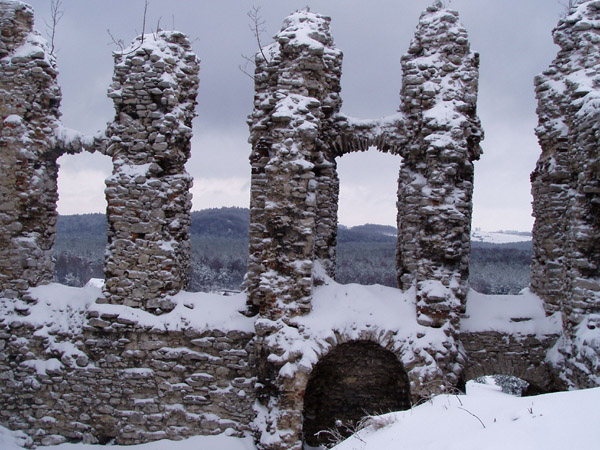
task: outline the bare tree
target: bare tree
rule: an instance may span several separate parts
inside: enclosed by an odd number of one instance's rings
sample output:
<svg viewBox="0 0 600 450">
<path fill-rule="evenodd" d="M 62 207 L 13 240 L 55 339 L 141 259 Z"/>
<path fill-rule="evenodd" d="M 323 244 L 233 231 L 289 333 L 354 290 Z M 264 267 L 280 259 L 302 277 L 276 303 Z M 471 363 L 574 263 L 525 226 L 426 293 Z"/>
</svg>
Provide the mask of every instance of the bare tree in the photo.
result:
<svg viewBox="0 0 600 450">
<path fill-rule="evenodd" d="M 47 28 L 46 33 L 50 41 L 51 48 L 50 52 L 53 56 L 55 52 L 55 40 L 57 27 L 65 12 L 61 8 L 62 4 L 62 0 L 51 0 L 50 8 L 51 14 L 51 18 L 49 23 L 45 18 L 44 22 Z"/>
</svg>

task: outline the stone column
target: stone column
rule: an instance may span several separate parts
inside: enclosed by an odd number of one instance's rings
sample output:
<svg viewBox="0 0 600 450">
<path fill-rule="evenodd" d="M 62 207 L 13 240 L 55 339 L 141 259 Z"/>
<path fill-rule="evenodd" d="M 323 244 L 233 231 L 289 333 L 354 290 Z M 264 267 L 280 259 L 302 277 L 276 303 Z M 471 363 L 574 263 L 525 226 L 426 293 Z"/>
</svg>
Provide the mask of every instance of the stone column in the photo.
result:
<svg viewBox="0 0 600 450">
<path fill-rule="evenodd" d="M 186 173 L 184 166 L 190 155 L 191 125 L 195 112 L 199 64 L 187 38 L 182 33 L 161 31 L 137 38 L 127 50 L 115 54 L 115 71 L 109 93 L 115 104 L 116 114 L 108 129 L 109 144 L 107 150 L 113 161 L 113 175 L 106 180 L 108 243 L 105 265 L 106 281 L 103 301 L 140 308 L 159 314 L 172 309 L 173 305 L 166 297 L 186 288 L 189 279 L 190 255 L 189 231 L 192 177 Z"/>
<path fill-rule="evenodd" d="M 600 150 L 600 83 L 597 78 L 600 67 L 600 44 L 597 27 L 600 22 L 600 2 L 594 1 L 578 0 L 553 31 L 554 41 L 561 48 L 549 69 L 535 79 L 536 93 L 538 104 L 539 126 L 535 129 L 543 152 L 532 175 L 533 208 L 535 219 L 533 245 L 534 252 L 531 288 L 544 299 L 547 314 L 561 312 L 565 326 L 565 334 L 555 349 L 558 353 L 554 355 L 563 379 L 578 388 L 598 386 L 598 362 L 600 351 Z"/>
<path fill-rule="evenodd" d="M 287 362 L 285 358 L 273 359 L 274 355 L 284 355 L 290 319 L 310 312 L 314 270 L 319 264 L 332 275 L 334 270 L 337 227 L 337 205 L 338 181 L 334 157 L 329 142 L 332 138 L 332 118 L 342 104 L 339 96 L 342 53 L 335 48 L 329 29 L 330 19 L 306 10 L 290 15 L 270 46 L 263 48 L 256 57 L 254 113 L 249 117 L 252 173 L 248 272 L 245 283 L 251 311 L 259 313 L 256 324 L 256 343 L 259 381 L 263 387 L 259 396 L 268 413 L 258 418 L 262 431 L 261 448 L 278 449 L 300 449 L 302 445 L 302 396 L 295 381 L 280 376 L 279 371 Z"/>
<path fill-rule="evenodd" d="M 333 275 L 337 229 L 337 206 L 338 182 L 334 156 L 327 142 L 332 123 L 331 118 L 339 109 L 341 102 L 339 97 L 342 53 L 334 47 L 329 31 L 329 19 L 307 11 L 293 14 L 285 20 L 282 30 L 275 38 L 276 42 L 259 52 L 256 59 L 255 86 L 256 90 L 254 112 L 249 118 L 252 149 L 250 160 L 252 165 L 250 255 L 245 286 L 248 291 L 250 304 L 264 316 L 274 320 L 284 316 L 292 317 L 310 311 L 313 263 L 317 260 Z"/>
<path fill-rule="evenodd" d="M 33 11 L 31 7 L 18 1 L 9 0 L 0 2 L 0 216 L 0 297 L 14 297 L 25 292 L 28 288 L 52 281 L 54 270 L 52 251 L 56 228 L 57 175 L 58 167 L 56 160 L 60 154 L 54 150 L 55 131 L 59 125 L 58 121 L 61 92 L 57 82 L 56 62 L 46 42 L 33 27 Z"/>
<path fill-rule="evenodd" d="M 422 325 L 436 327 L 449 326 L 456 329 L 461 314 L 464 310 L 468 286 L 474 162 L 482 154 L 479 144 L 483 134 L 476 112 L 478 84 L 478 54 L 471 52 L 466 31 L 459 21 L 457 12 L 442 8 L 441 2 L 437 2 L 423 13 L 407 54 L 402 58 L 403 80 L 400 109 L 404 113 L 409 141 L 402 151 L 403 163 L 399 177 L 398 202 L 398 222 L 399 236 L 397 258 L 399 286 L 403 289 L 416 288 L 418 322 Z"/>
</svg>

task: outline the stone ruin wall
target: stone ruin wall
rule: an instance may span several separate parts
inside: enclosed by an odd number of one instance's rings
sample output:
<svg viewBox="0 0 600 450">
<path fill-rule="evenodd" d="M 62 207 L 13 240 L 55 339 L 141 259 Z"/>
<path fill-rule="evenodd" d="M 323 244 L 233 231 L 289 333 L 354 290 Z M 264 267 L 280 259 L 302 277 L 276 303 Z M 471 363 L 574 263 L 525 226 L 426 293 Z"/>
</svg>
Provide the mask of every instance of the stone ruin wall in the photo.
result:
<svg viewBox="0 0 600 450">
<path fill-rule="evenodd" d="M 233 430 L 238 433 L 259 429 L 259 448 L 301 448 L 304 395 L 315 363 L 304 365 L 304 355 L 287 351 L 292 340 L 316 338 L 296 321 L 310 313 L 313 289 L 335 272 L 338 182 L 335 157 L 373 147 L 402 156 L 398 196 L 398 276 L 401 289 L 415 289 L 418 324 L 434 333 L 443 332 L 443 350 L 431 348 L 420 354 L 406 354 L 410 341 L 398 341 L 393 330 L 372 329 L 338 333 L 335 341 L 317 342 L 322 359 L 338 345 L 354 342 L 374 342 L 403 361 L 413 399 L 436 391 L 428 382 L 456 386 L 463 377 L 500 369 L 548 385 L 545 351 L 559 336 L 510 336 L 500 333 L 463 333 L 459 328 L 467 291 L 473 164 L 480 154 L 479 142 L 483 135 L 476 113 L 478 56 L 470 51 L 466 33 L 455 14 L 436 3 L 421 16 L 417 32 L 402 62 L 404 74 L 399 112 L 382 120 L 357 120 L 341 114 L 340 82 L 342 54 L 335 46 L 329 30 L 330 19 L 307 11 L 289 16 L 274 43 L 257 55 L 255 110 L 250 118 L 252 181 L 249 271 L 245 283 L 254 331 L 224 330 L 195 326 L 159 329 L 142 318 L 169 314 L 177 305 L 171 296 L 186 287 L 189 253 L 190 178 L 183 169 L 190 152 L 191 122 L 198 82 L 198 64 L 184 35 L 165 31 L 134 42 L 130 50 L 115 57 L 115 73 L 109 94 L 115 102 L 116 115 L 106 132 L 90 138 L 65 129 L 59 122 L 60 91 L 56 83 L 56 64 L 45 43 L 32 29 L 32 10 L 18 1 L 1 2 L 0 94 L 11 101 L 2 102 L 0 230 L 7 244 L 0 248 L 2 298 L 16 299 L 10 306 L 22 320 L 0 321 L 1 422 L 26 431 L 39 443 L 56 443 L 65 439 L 130 443 Z M 597 152 L 593 134 L 598 126 L 594 110 L 581 106 L 593 103 L 597 85 L 583 92 L 583 86 L 565 81 L 566 90 L 555 90 L 552 81 L 566 80 L 573 61 L 595 74 L 597 34 L 598 1 L 587 1 L 576 7 L 584 13 L 563 20 L 554 35 L 564 45 L 553 67 L 536 81 L 541 114 L 538 135 L 544 151 L 532 178 L 536 219 L 533 288 L 545 299 L 548 313 L 563 312 L 568 327 L 556 351 L 563 359 L 556 368 L 574 386 L 594 385 L 593 368 L 569 374 L 573 367 L 589 364 L 596 350 L 579 335 L 584 326 L 593 331 L 597 314 L 597 163 Z M 26 317 L 36 305 L 28 289 L 52 280 L 51 249 L 55 234 L 57 157 L 84 150 L 101 152 L 113 157 L 113 176 L 107 180 L 109 243 L 106 262 L 106 288 L 97 305 L 80 313 L 81 333 L 65 332 L 45 337 Z M 552 279 L 557 272 L 573 297 L 575 302 L 566 302 Z M 550 216 L 564 194 L 570 198 L 563 213 L 571 222 Z M 60 363 L 40 372 L 35 361 Z M 133 318 L 103 307 L 126 308 L 115 311 L 136 311 Z M 573 255 L 566 269 L 553 261 Z M 294 373 L 282 376 L 282 367 L 296 367 Z M 581 107 L 585 114 L 572 110 L 572 100 Z"/>
<path fill-rule="evenodd" d="M 0 381 L 3 387 L 0 391 L 0 422 L 11 429 L 24 430 L 37 444 L 51 445 L 67 442 L 135 444 L 162 439 L 179 439 L 196 435 L 210 435 L 226 432 L 239 436 L 248 431 L 254 415 L 254 382 L 253 351 L 250 343 L 253 333 L 245 331 L 192 328 L 164 329 L 107 312 L 93 311 L 78 318 L 86 324 L 80 331 L 45 336 L 40 333 L 42 326 L 16 321 L 9 324 L 0 323 Z M 76 349 L 70 355 L 68 348 Z"/>
<path fill-rule="evenodd" d="M 11 320 L 0 319 L 1 423 L 28 432 L 34 443 L 49 444 L 67 441 L 138 443 L 164 438 L 247 430 L 253 417 L 253 356 L 250 331 L 178 325 L 170 330 L 136 320 L 146 310 L 157 315 L 169 312 L 175 305 L 167 297 L 186 287 L 189 269 L 190 177 L 183 168 L 190 154 L 191 124 L 196 103 L 199 64 L 185 35 L 177 32 L 159 32 L 136 39 L 130 48 L 115 56 L 115 74 L 108 94 L 115 101 L 116 117 L 105 132 L 86 137 L 61 125 L 59 108 L 62 95 L 56 81 L 56 62 L 46 42 L 33 28 L 33 9 L 26 4 L 11 0 L 0 2 L 0 89 L 1 101 L 0 203 L 1 262 L 0 297 L 11 300 L 0 307 Z M 64 153 L 78 153 L 84 150 L 105 153 L 113 158 L 113 176 L 107 180 L 109 243 L 106 261 L 106 287 L 95 311 L 93 306 L 83 311 L 61 310 L 62 298 L 56 299 L 57 314 L 75 328 L 46 334 L 44 325 L 35 322 L 38 299 L 31 296 L 30 288 L 53 281 L 52 247 L 56 230 L 57 160 Z M 128 318 L 100 307 L 105 303 L 141 311 Z"/>
<path fill-rule="evenodd" d="M 554 41 L 560 48 L 557 57 L 546 71 L 535 79 L 535 87 L 538 104 L 539 126 L 535 129 L 543 152 L 531 177 L 535 223 L 533 231 L 534 256 L 532 265 L 531 288 L 544 299 L 547 315 L 558 313 L 562 315 L 566 331 L 554 357 L 564 380 L 571 386 L 596 386 L 600 380 L 600 367 L 597 362 L 600 351 L 600 340 L 598 333 L 600 326 L 600 163 L 598 140 L 600 129 L 600 53 L 600 2 L 579 0 L 553 31 Z"/>
<path fill-rule="evenodd" d="M 293 320 L 310 312 L 313 286 L 319 285 L 321 269 L 330 276 L 334 272 L 339 181 L 335 169 L 335 158 L 354 151 L 365 151 L 371 146 L 402 156 L 398 196 L 398 278 L 402 289 L 416 289 L 418 321 L 421 325 L 446 329 L 445 344 L 442 349 L 430 349 L 436 356 L 436 367 L 423 375 L 423 367 L 414 366 L 413 399 L 428 390 L 431 379 L 441 377 L 448 384 L 457 385 L 465 362 L 457 344 L 459 318 L 464 311 L 467 291 L 473 180 L 473 163 L 481 153 L 479 143 L 483 135 L 476 113 L 478 73 L 478 55 L 470 51 L 466 31 L 458 21 L 457 14 L 436 3 L 423 14 L 408 53 L 402 60 L 404 74 L 400 109 L 397 114 L 381 120 L 358 120 L 339 114 L 341 100 L 339 95 L 342 57 L 330 34 L 330 19 L 308 11 L 294 14 L 286 20 L 274 43 L 256 54 L 254 113 L 249 118 L 252 148 L 250 255 L 245 286 L 251 310 L 258 313 L 257 325 L 258 377 L 263 387 L 258 396 L 269 411 L 259 426 L 268 430 L 290 430 L 289 434 L 280 437 L 290 449 L 302 439 L 297 435 L 308 373 L 289 378 L 280 375 L 283 366 L 296 363 L 302 355 L 285 355 L 290 336 L 298 332 Z"/>
</svg>

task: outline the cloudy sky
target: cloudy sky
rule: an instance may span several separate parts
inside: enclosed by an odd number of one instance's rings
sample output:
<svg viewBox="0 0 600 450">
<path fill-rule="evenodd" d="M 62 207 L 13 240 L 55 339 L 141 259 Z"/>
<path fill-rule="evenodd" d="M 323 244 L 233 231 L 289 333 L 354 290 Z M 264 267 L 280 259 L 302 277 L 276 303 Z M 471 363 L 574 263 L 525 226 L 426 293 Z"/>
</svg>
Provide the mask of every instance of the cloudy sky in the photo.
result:
<svg viewBox="0 0 600 450">
<path fill-rule="evenodd" d="M 252 56 L 257 48 L 249 26 L 248 11 L 258 5 L 265 23 L 265 44 L 280 29 L 283 19 L 294 10 L 309 6 L 312 10 L 332 17 L 332 32 L 337 45 L 344 53 L 342 85 L 343 113 L 362 118 L 376 118 L 392 114 L 398 107 L 401 82 L 400 56 L 406 52 L 421 13 L 434 0 L 149 0 L 147 28 L 177 29 L 191 37 L 195 51 L 201 59 L 200 87 L 191 158 L 186 168 L 194 178 L 194 209 L 225 206 L 248 206 L 250 173 L 247 116 L 252 111 L 253 81 L 238 69 L 244 62 L 242 55 Z M 566 8 L 557 0 L 450 0 L 450 7 L 457 10 L 469 33 L 472 49 L 481 54 L 480 83 L 478 110 L 486 135 L 483 143 L 484 155 L 476 164 L 473 226 L 491 231 L 505 229 L 530 230 L 532 225 L 529 176 L 540 152 L 534 132 L 537 121 L 532 77 L 546 69 L 559 48 L 552 43 L 551 31 Z M 106 30 L 128 43 L 142 31 L 144 0 L 62 0 L 63 16 L 57 30 L 56 43 L 60 82 L 63 94 L 62 111 L 64 125 L 90 134 L 104 128 L 114 115 L 113 103 L 105 95 L 111 81 L 113 66 L 111 51 L 117 49 Z M 395 224 L 395 207 L 399 158 L 374 151 L 344 156 L 338 162 L 341 181 L 340 223 L 351 226 L 366 223 Z M 105 211 L 104 180 L 111 171 L 110 160 L 103 155 L 62 156 L 59 178 L 59 213 L 66 214 Z M 44 19 L 50 20 L 50 0 L 29 0 L 36 12 L 36 28 L 45 34 Z"/>
</svg>

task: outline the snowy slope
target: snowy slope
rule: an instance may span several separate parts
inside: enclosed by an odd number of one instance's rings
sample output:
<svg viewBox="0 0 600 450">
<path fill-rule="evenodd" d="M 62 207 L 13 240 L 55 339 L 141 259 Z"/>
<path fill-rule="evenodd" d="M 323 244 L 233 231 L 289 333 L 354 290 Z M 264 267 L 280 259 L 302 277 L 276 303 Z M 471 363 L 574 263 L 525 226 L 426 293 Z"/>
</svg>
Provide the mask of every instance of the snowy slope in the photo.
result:
<svg viewBox="0 0 600 450">
<path fill-rule="evenodd" d="M 598 440 L 598 426 L 600 422 L 600 388 L 527 397 L 516 397 L 500 392 L 500 387 L 468 382 L 466 395 L 455 396 L 449 395 L 439 396 L 411 410 L 388 414 L 375 419 L 376 424 L 366 428 L 334 448 L 338 450 L 505 450 L 541 450 L 598 449 L 600 444 Z"/>
<path fill-rule="evenodd" d="M 497 244 L 501 244 L 532 241 L 531 233 L 525 233 L 509 231 L 498 231 L 494 232 L 482 231 L 477 229 L 472 231 L 471 236 L 471 242 L 481 242 Z"/>
</svg>

